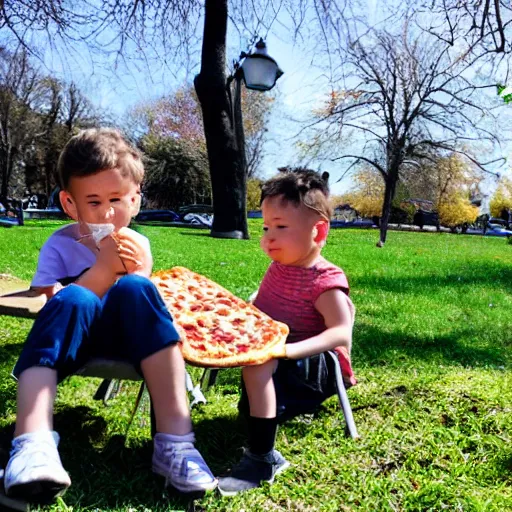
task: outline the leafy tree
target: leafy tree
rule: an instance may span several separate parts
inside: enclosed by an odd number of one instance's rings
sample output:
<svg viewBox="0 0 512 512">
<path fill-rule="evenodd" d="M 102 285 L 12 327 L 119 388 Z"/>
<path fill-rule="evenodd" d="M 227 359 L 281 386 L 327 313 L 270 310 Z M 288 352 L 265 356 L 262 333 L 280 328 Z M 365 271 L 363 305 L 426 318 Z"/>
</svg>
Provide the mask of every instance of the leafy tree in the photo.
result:
<svg viewBox="0 0 512 512">
<path fill-rule="evenodd" d="M 496 190 L 491 200 L 490 205 L 490 212 L 493 217 L 500 218 L 504 210 L 512 210 L 512 180 L 506 178 L 501 181 Z"/>
<path fill-rule="evenodd" d="M 453 228 L 466 224 L 472 224 L 476 221 L 478 214 L 478 208 L 472 205 L 467 196 L 462 193 L 451 193 L 444 196 L 440 203 L 438 205 L 439 219 L 441 224 L 448 227 Z"/>
<path fill-rule="evenodd" d="M 173 138 L 154 137 L 148 136 L 142 140 L 142 148 L 147 157 L 146 172 L 143 191 L 150 205 L 156 208 L 176 209 L 180 206 L 193 203 L 211 204 L 211 187 L 208 172 L 208 163 L 205 151 L 200 151 L 194 146 L 186 141 Z"/>
<path fill-rule="evenodd" d="M 260 210 L 261 189 L 262 181 L 254 178 L 252 178 L 247 181 L 247 210 Z"/>
<path fill-rule="evenodd" d="M 141 103 L 131 111 L 132 124 L 142 133 L 151 137 L 170 138 L 185 141 L 192 145 L 198 145 L 198 149 L 206 150 L 205 140 L 200 107 L 195 92 L 192 88 L 180 88 L 172 95 L 163 97 L 154 101 Z"/>
<path fill-rule="evenodd" d="M 371 218 L 375 216 L 380 216 L 382 209 L 382 204 L 384 197 L 384 183 L 380 175 L 370 168 L 362 168 L 355 174 L 354 178 L 355 186 L 350 192 L 342 196 L 343 202 L 347 203 L 359 213 L 362 217 Z"/>
<path fill-rule="evenodd" d="M 457 153 L 438 153 L 430 152 L 428 159 L 417 160 L 413 165 L 404 165 L 401 170 L 400 180 L 405 186 L 410 198 L 415 198 L 432 201 L 435 207 L 442 202 L 446 202 L 447 197 L 462 192 L 468 197 L 471 193 L 477 191 L 484 176 L 478 167 Z"/>
<path fill-rule="evenodd" d="M 173 137 L 177 139 L 188 141 L 191 145 L 197 145 L 199 150 L 206 150 L 206 141 L 204 133 L 201 108 L 195 90 L 191 87 L 185 87 L 178 89 L 174 94 L 150 102 L 142 103 L 132 110 L 129 121 L 130 129 L 136 136 L 137 132 L 159 137 Z M 274 97 L 256 92 L 242 89 L 242 107 L 243 123 L 246 146 L 247 168 L 247 177 L 252 178 L 258 174 L 263 154 L 263 146 L 266 139 L 268 120 Z"/>
</svg>

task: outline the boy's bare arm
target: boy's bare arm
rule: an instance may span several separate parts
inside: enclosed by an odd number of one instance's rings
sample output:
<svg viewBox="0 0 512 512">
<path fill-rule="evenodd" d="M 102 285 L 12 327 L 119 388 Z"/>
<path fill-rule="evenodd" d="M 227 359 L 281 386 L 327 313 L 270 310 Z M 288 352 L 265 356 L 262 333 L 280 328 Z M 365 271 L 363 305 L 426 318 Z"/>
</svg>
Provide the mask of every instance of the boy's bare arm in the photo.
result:
<svg viewBox="0 0 512 512">
<path fill-rule="evenodd" d="M 299 359 L 307 357 L 327 351 L 339 346 L 345 346 L 350 353 L 352 338 L 352 312 L 346 297 L 344 293 L 338 289 L 331 289 L 321 294 L 315 304 L 316 309 L 321 313 L 324 318 L 327 329 L 318 335 L 299 342 L 286 344 L 286 357 L 292 359 Z"/>
</svg>

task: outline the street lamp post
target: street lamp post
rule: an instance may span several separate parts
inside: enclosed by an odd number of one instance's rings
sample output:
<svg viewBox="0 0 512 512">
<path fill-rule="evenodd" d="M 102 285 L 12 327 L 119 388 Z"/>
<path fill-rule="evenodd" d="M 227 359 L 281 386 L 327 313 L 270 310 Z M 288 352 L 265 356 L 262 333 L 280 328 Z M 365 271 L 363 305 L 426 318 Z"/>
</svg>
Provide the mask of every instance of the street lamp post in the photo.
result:
<svg viewBox="0 0 512 512">
<path fill-rule="evenodd" d="M 240 157 L 241 166 L 243 170 L 243 191 L 244 197 L 242 198 L 245 210 L 247 182 L 246 180 L 247 174 L 247 163 L 245 145 L 245 139 L 243 126 L 242 103 L 242 96 L 241 89 L 243 80 L 247 89 L 256 90 L 262 92 L 271 90 L 283 72 L 279 67 L 274 59 L 268 55 L 266 45 L 262 38 L 255 44 L 256 50 L 249 54 L 242 52 L 239 60 L 235 65 L 234 73 L 228 78 L 227 85 L 231 108 L 232 124 L 235 134 L 235 138 L 237 147 Z M 222 236 L 233 238 L 243 238 L 242 231 L 224 233 Z M 231 95 L 231 83 L 234 82 L 233 91 Z M 211 232 L 213 236 L 218 236 L 219 234 Z"/>
<path fill-rule="evenodd" d="M 246 174 L 247 172 L 247 167 L 245 147 L 245 139 L 243 127 L 242 105 L 241 92 L 241 81 L 243 80 L 247 89 L 263 92 L 269 91 L 275 86 L 276 82 L 283 74 L 276 61 L 268 55 L 266 44 L 261 37 L 255 46 L 256 50 L 253 53 L 247 54 L 243 51 L 241 55 L 242 62 L 240 66 L 237 62 L 234 76 L 235 80 L 235 93 L 233 115 L 237 141 L 237 145 L 242 153 L 243 167 Z"/>
</svg>

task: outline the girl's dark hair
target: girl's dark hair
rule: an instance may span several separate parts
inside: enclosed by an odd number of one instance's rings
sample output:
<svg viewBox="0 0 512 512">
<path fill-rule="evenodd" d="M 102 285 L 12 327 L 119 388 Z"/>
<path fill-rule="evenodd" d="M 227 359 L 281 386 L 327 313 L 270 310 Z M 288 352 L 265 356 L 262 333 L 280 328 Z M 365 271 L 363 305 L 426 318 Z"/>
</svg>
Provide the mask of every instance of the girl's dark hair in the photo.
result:
<svg viewBox="0 0 512 512">
<path fill-rule="evenodd" d="M 261 198 L 260 205 L 268 197 L 283 196 L 284 200 L 289 201 L 298 206 L 301 204 L 315 211 L 328 220 L 332 217 L 332 209 L 329 203 L 329 189 L 327 181 L 320 174 L 315 171 L 307 169 L 301 169 L 299 170 L 287 170 L 268 180 L 262 186 Z"/>
</svg>

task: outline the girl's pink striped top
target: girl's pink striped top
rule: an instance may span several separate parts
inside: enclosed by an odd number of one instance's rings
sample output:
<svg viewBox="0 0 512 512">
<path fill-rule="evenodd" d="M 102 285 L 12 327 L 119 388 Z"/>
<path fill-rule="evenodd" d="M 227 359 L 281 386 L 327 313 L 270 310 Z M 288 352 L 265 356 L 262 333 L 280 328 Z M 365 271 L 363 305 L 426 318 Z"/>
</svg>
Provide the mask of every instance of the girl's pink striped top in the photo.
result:
<svg viewBox="0 0 512 512">
<path fill-rule="evenodd" d="M 329 289 L 340 288 L 346 295 L 352 315 L 353 323 L 355 309 L 348 296 L 349 292 L 348 282 L 343 271 L 320 256 L 313 266 L 306 268 L 283 265 L 273 261 L 264 277 L 255 300 L 254 305 L 274 319 L 286 323 L 290 329 L 290 333 L 286 342 L 291 343 L 304 340 L 321 333 L 326 329 L 323 317 L 316 309 L 314 305 L 319 296 Z"/>
</svg>

